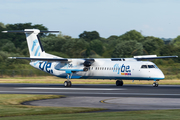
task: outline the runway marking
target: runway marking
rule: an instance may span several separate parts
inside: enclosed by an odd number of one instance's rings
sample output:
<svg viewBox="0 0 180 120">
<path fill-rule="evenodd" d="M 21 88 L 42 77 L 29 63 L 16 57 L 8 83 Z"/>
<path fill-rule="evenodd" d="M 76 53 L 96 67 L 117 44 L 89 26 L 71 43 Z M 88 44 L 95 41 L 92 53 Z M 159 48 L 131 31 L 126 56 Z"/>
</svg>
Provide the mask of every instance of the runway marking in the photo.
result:
<svg viewBox="0 0 180 120">
<path fill-rule="evenodd" d="M 36 87 L 25 87 L 23 88 L 14 88 L 17 89 L 27 89 L 34 90 L 32 89 L 37 90 L 103 90 L 101 91 L 107 90 L 109 91 L 114 90 L 118 90 L 116 91 L 121 90 L 127 90 L 125 89 L 112 89 L 104 88 L 106 89 L 102 88 L 50 88 Z"/>
<path fill-rule="evenodd" d="M 103 103 L 111 104 L 112 103 L 108 103 L 104 101 L 115 99 L 118 99 L 116 98 L 111 98 L 109 99 L 105 99 L 98 102 Z"/>
<path fill-rule="evenodd" d="M 33 91 L 35 92 L 31 91 L 0 91 L 0 93 L 11 94 L 15 94 L 13 93 L 20 94 L 62 94 L 69 95 L 67 94 L 72 95 L 72 94 L 75 95 L 79 95 L 77 94 L 81 95 L 85 94 L 86 95 L 132 95 L 147 96 L 180 96 L 180 94 L 160 94 L 146 93 L 97 93 L 83 92 L 39 92 Z"/>
</svg>

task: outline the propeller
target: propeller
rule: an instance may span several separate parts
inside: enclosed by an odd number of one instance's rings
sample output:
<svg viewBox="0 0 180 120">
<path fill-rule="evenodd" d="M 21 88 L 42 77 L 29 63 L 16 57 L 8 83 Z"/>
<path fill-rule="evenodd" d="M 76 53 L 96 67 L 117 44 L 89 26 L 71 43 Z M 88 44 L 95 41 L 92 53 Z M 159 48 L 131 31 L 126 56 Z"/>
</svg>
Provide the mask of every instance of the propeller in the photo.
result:
<svg viewBox="0 0 180 120">
<path fill-rule="evenodd" d="M 95 60 L 91 58 L 89 59 L 85 59 L 85 62 L 82 64 L 86 67 L 82 70 L 87 71 L 88 71 L 88 70 L 92 63 L 92 62 L 96 61 Z"/>
<path fill-rule="evenodd" d="M 82 64 L 86 67 L 90 67 L 91 66 L 91 62 L 90 61 L 86 61 Z"/>
</svg>

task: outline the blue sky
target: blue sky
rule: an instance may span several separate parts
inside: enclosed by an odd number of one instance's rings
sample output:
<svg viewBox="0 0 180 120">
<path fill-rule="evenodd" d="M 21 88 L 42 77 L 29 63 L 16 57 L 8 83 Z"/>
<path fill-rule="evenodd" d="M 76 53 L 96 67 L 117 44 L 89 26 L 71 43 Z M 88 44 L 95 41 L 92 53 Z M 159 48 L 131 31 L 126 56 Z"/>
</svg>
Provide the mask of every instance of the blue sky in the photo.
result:
<svg viewBox="0 0 180 120">
<path fill-rule="evenodd" d="M 42 24 L 50 30 L 61 30 L 62 34 L 71 36 L 74 38 L 78 38 L 78 35 L 84 31 L 91 31 L 95 30 L 99 32 L 100 36 L 106 38 L 112 35 L 121 35 L 128 31 L 135 29 L 140 32 L 145 36 L 153 36 L 163 38 L 174 38 L 180 35 L 180 10 L 179 6 L 180 4 L 180 0 L 0 0 L 0 22 L 5 24 L 24 23 L 30 22 L 34 24 Z"/>
</svg>

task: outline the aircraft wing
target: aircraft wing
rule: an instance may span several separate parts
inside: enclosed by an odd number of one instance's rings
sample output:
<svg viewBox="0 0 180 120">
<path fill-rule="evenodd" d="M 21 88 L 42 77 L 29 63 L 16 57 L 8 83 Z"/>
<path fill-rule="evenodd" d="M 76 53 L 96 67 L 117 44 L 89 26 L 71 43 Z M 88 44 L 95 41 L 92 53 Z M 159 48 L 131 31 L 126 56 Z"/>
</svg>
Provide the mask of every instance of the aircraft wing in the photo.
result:
<svg viewBox="0 0 180 120">
<path fill-rule="evenodd" d="M 158 56 L 157 58 L 157 55 L 146 55 L 144 56 L 134 56 L 134 59 L 139 60 L 146 60 L 150 59 L 150 60 L 154 59 L 158 59 L 171 58 L 177 58 L 179 56 Z"/>
</svg>

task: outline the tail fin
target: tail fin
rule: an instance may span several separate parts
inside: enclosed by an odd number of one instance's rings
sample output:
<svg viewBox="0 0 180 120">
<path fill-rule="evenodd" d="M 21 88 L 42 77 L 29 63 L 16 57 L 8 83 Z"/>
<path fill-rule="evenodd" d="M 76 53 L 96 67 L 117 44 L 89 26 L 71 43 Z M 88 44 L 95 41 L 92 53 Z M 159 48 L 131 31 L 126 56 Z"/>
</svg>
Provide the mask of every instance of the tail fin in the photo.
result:
<svg viewBox="0 0 180 120">
<path fill-rule="evenodd" d="M 24 30 L 20 30 L 6 31 L 2 31 L 5 33 L 9 32 L 13 32 L 18 33 L 16 32 L 20 33 L 24 33 L 26 34 L 26 38 L 27 42 L 30 55 L 30 57 L 45 57 L 50 54 L 46 54 L 43 48 L 40 40 L 38 36 L 38 34 L 41 32 L 41 33 L 56 32 L 60 32 L 58 31 L 39 31 L 41 30 L 35 29 L 26 29 Z"/>
<path fill-rule="evenodd" d="M 41 56 L 41 57 L 45 57 L 45 52 L 43 48 L 40 40 L 38 36 L 38 35 L 40 32 L 40 30 L 34 29 L 27 29 L 23 30 L 25 31 L 27 42 L 30 55 L 30 57 Z M 29 32 L 29 31 L 33 31 L 34 32 Z"/>
</svg>

